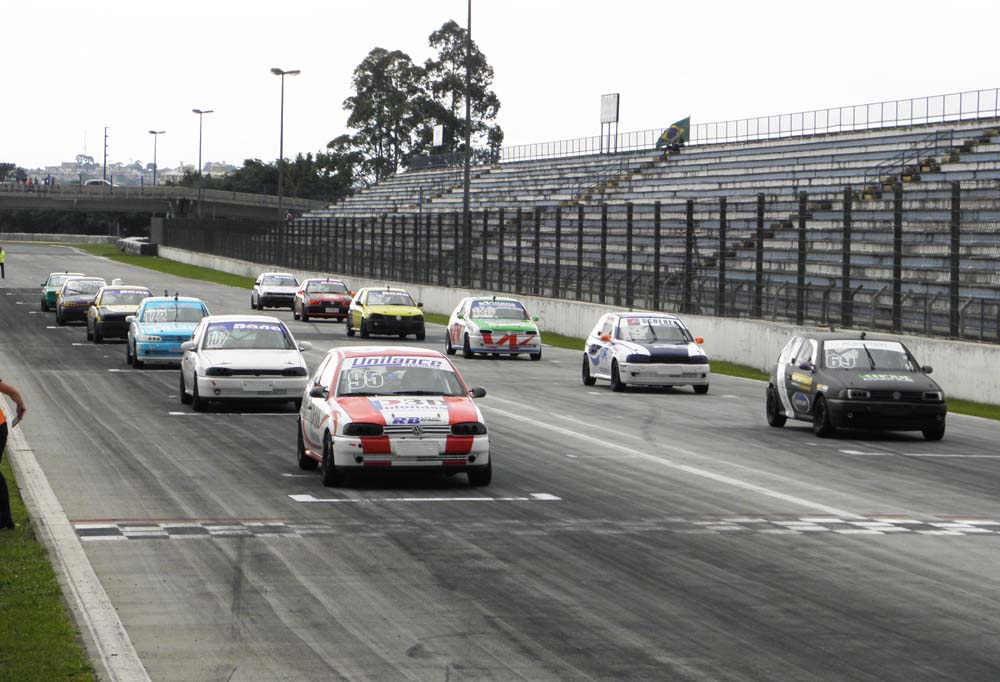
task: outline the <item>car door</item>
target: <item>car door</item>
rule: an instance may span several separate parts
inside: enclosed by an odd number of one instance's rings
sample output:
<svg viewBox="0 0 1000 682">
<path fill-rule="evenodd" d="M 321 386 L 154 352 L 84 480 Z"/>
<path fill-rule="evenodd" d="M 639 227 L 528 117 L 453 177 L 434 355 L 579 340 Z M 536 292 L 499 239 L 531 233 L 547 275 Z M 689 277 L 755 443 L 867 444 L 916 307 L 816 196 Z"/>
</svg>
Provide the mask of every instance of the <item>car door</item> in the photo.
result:
<svg viewBox="0 0 1000 682">
<path fill-rule="evenodd" d="M 253 286 L 252 293 L 252 307 L 259 307 L 261 286 L 263 280 L 263 276 L 259 276 L 256 280 Z"/>
<path fill-rule="evenodd" d="M 364 316 L 364 307 L 366 303 L 368 295 L 368 291 L 363 289 L 355 299 L 351 307 L 351 326 L 360 329 L 361 323 Z"/>
<path fill-rule="evenodd" d="M 196 361 L 199 344 L 200 345 L 205 325 L 200 323 L 194 330 L 191 342 L 195 345 L 192 350 L 186 351 L 182 354 L 181 365 L 182 378 L 187 389 L 193 391 L 193 383 L 195 379 L 196 369 Z"/>
<path fill-rule="evenodd" d="M 463 337 L 465 329 L 465 317 L 467 319 L 470 299 L 466 298 L 461 300 L 453 312 L 450 319 L 448 331 L 449 337 L 449 341 L 452 346 L 458 346 L 462 344 Z"/>
<path fill-rule="evenodd" d="M 96 329 L 96 321 L 97 315 L 103 296 L 103 292 L 100 292 L 95 298 L 87 312 L 87 320 L 86 320 L 88 332 L 93 333 Z"/>
<path fill-rule="evenodd" d="M 324 413 L 323 406 L 325 399 L 306 395 L 303 402 L 304 414 L 302 421 L 305 437 L 307 441 L 307 447 L 316 446 L 321 443 L 321 435 L 318 431 L 320 427 Z M 323 381 L 326 376 L 327 369 L 332 363 L 333 354 L 328 354 L 314 373 L 306 388 L 307 393 L 315 385 L 330 385 Z"/>
<path fill-rule="evenodd" d="M 800 417 L 808 417 L 812 410 L 812 397 L 815 390 L 814 372 L 807 367 L 814 365 L 817 356 L 818 342 L 807 337 L 800 337 L 798 342 L 791 350 L 783 370 L 786 394 L 793 412 L 788 413 Z"/>
<path fill-rule="evenodd" d="M 602 357 L 608 353 L 608 343 L 601 337 L 609 336 L 612 326 L 611 319 L 613 316 L 609 314 L 602 317 L 595 326 L 588 337 L 586 344 L 586 352 L 590 362 L 591 373 L 604 375 L 609 372 L 603 369 Z M 610 361 L 605 364 L 610 368 Z"/>
</svg>

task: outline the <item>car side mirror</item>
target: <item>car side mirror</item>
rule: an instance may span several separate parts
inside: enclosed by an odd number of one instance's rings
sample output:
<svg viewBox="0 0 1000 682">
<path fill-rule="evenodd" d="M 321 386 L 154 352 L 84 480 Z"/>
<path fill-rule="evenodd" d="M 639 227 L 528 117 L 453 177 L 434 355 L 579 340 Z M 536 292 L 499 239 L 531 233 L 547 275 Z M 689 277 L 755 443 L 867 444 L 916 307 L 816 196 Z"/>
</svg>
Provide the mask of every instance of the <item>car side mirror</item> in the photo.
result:
<svg viewBox="0 0 1000 682">
<path fill-rule="evenodd" d="M 815 365 L 809 362 L 804 361 L 798 364 L 798 369 L 806 371 L 811 371 L 809 372 L 815 371 Z"/>
<path fill-rule="evenodd" d="M 329 390 L 324 386 L 320 384 L 314 384 L 310 389 L 309 396 L 313 398 L 319 398 L 324 399 L 328 398 L 329 394 Z"/>
<path fill-rule="evenodd" d="M 194 341 L 187 341 L 182 343 L 180 347 L 182 352 L 192 351 L 196 348 Z"/>
<path fill-rule="evenodd" d="M 136 321 L 136 316 L 132 315 L 130 315 L 125 318 L 125 322 L 130 324 Z"/>
<path fill-rule="evenodd" d="M 480 386 L 470 388 L 469 393 L 470 397 L 474 398 L 480 398 L 485 397 L 487 393 L 485 388 Z"/>
<path fill-rule="evenodd" d="M 601 341 L 608 342 L 612 341 L 611 340 L 611 336 L 608 334 L 604 334 L 599 337 Z"/>
<path fill-rule="evenodd" d="M 418 308 L 422 308 L 423 307 L 423 303 L 422 302 L 418 302 L 417 305 Z"/>
<path fill-rule="evenodd" d="M 45 287 L 47 283 L 45 282 L 44 282 L 40 284 L 41 287 Z"/>
<path fill-rule="evenodd" d="M 704 338 L 699 336 L 700 337 L 695 337 L 695 343 L 699 345 L 705 344 L 704 343 Z"/>
<path fill-rule="evenodd" d="M 464 313 L 457 313 L 455 318 L 461 320 L 465 318 L 465 317 Z"/>
<path fill-rule="evenodd" d="M 302 341 L 304 342 L 299 343 L 298 347 L 300 351 L 307 351 L 312 349 L 312 343 L 307 341 Z"/>
<path fill-rule="evenodd" d="M 931 374 L 933 371 L 933 367 L 928 365 L 926 365 L 922 367 L 922 369 L 923 373 L 927 374 Z"/>
<path fill-rule="evenodd" d="M 354 291 L 350 291 L 349 294 L 349 296 L 353 298 L 355 296 L 355 292 Z"/>
<path fill-rule="evenodd" d="M 531 321 L 536 322 L 538 322 L 540 318 L 536 315 L 531 317 Z"/>
</svg>

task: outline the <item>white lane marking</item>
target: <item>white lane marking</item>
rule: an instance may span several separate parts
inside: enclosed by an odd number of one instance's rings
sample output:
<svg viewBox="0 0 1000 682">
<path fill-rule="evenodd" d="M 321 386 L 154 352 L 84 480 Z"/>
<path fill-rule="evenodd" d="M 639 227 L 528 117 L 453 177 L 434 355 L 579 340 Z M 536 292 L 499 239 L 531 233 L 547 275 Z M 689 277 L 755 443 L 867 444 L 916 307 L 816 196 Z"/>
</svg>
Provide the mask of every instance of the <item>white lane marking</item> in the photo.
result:
<svg viewBox="0 0 1000 682">
<path fill-rule="evenodd" d="M 735 487 L 756 492 L 763 495 L 808 508 L 839 516 L 858 518 L 856 514 L 820 503 L 784 493 L 745 481 L 692 466 L 674 462 L 660 456 L 654 455 L 613 442 L 591 436 L 494 407 L 487 406 L 492 410 L 523 423 L 531 424 L 541 429 L 554 431 L 569 437 L 589 442 L 600 447 L 630 454 L 673 469 Z M 680 454 L 697 457 L 697 453 L 675 446 L 663 443 L 662 447 Z"/>
<path fill-rule="evenodd" d="M 837 451 L 846 455 L 858 456 L 892 456 L 922 458 L 961 458 L 984 459 L 1000 459 L 1000 455 L 980 454 L 942 453 L 905 453 L 883 452 L 868 452 L 846 449 L 842 449 Z"/>
<path fill-rule="evenodd" d="M 317 498 L 310 494 L 291 494 L 287 496 L 296 502 L 319 503 L 374 503 L 397 502 L 417 503 L 424 502 L 483 502 L 506 501 L 562 501 L 559 497 L 545 493 L 535 493 L 528 497 L 410 497 L 388 498 Z"/>
<path fill-rule="evenodd" d="M 31 311 L 29 311 L 28 314 L 41 314 L 41 311 L 33 310 Z"/>
<path fill-rule="evenodd" d="M 61 326 L 55 325 L 57 326 L 46 326 L 46 329 L 57 329 L 70 330 L 71 328 L 67 326 Z"/>
<path fill-rule="evenodd" d="M 286 473 L 282 473 L 282 477 L 295 478 L 311 478 L 315 476 L 315 474 L 300 474 Z"/>
<path fill-rule="evenodd" d="M 577 455 L 569 453 L 564 453 L 564 456 L 568 458 L 577 459 L 578 457 Z"/>
<path fill-rule="evenodd" d="M 728 394 L 726 394 L 721 396 L 722 398 L 733 399 L 738 399 L 741 397 L 740 396 Z"/>
<path fill-rule="evenodd" d="M 16 301 L 15 304 L 18 305 L 23 305 L 26 304 L 22 301 Z"/>
<path fill-rule="evenodd" d="M 150 678 L 135 650 L 124 627 L 85 552 L 81 541 L 62 507 L 21 430 L 11 429 L 8 446 L 14 456 L 10 457 L 24 499 L 35 521 L 34 528 L 58 563 L 79 614 L 90 633 L 109 677 L 116 682 L 149 682 Z"/>
</svg>

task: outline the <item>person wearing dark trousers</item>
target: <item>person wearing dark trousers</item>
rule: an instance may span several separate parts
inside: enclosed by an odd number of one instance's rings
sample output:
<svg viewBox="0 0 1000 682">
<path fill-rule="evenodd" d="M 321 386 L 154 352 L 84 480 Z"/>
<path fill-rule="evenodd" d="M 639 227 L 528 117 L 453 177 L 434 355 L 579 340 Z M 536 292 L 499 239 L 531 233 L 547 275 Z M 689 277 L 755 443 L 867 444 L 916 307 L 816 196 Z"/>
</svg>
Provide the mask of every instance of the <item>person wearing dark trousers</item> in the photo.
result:
<svg viewBox="0 0 1000 682">
<path fill-rule="evenodd" d="M 0 530 L 9 529 L 14 529 L 15 525 L 10 507 L 8 486 L 1 472 L 0 474 Z M 24 415 L 26 410 L 23 400 L 16 389 L 0 379 L 0 394 L 6 395 L 12 399 L 16 406 L 16 418 L 13 424 L 17 423 Z M 5 450 L 9 429 L 12 425 L 7 422 L 3 409 L 0 407 L 0 461 Z"/>
</svg>

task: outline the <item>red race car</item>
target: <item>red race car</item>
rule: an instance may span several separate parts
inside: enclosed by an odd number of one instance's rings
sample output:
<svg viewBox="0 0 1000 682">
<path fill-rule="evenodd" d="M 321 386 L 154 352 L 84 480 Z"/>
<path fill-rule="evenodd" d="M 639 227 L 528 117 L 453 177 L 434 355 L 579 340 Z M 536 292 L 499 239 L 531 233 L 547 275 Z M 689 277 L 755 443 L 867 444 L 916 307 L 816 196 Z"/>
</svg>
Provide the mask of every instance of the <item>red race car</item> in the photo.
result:
<svg viewBox="0 0 1000 682">
<path fill-rule="evenodd" d="M 354 294 L 342 280 L 326 278 L 311 278 L 303 281 L 295 295 L 293 306 L 293 318 L 307 321 L 312 317 L 345 320 Z"/>
</svg>

